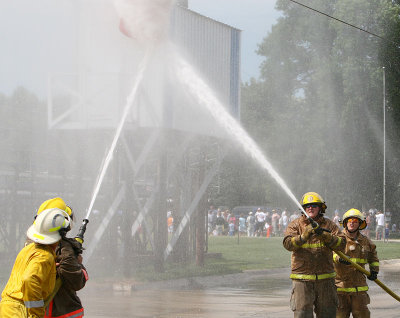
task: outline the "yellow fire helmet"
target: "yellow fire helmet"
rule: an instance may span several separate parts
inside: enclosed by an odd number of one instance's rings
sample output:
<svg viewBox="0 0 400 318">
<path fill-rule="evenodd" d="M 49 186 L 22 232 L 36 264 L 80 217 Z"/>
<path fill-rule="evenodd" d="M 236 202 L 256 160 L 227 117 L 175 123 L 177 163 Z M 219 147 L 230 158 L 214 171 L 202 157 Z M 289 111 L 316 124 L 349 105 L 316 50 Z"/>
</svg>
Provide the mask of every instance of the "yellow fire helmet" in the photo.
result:
<svg viewBox="0 0 400 318">
<path fill-rule="evenodd" d="M 343 216 L 343 227 L 346 228 L 347 226 L 347 220 L 350 218 L 357 218 L 361 221 L 360 222 L 359 230 L 363 230 L 367 225 L 364 215 L 357 209 L 351 208 L 353 209 L 348 210 Z"/>
<path fill-rule="evenodd" d="M 327 207 L 324 200 L 323 199 L 318 193 L 314 192 L 306 192 L 302 197 L 300 201 L 300 204 L 304 207 L 305 205 L 315 203 L 320 205 L 321 207 L 321 213 L 324 213 Z"/>
<path fill-rule="evenodd" d="M 58 197 L 56 198 L 50 199 L 43 202 L 40 206 L 37 212 L 37 216 L 38 215 L 44 210 L 53 208 L 57 208 L 62 210 L 68 213 L 69 216 L 73 218 L 73 212 L 71 208 L 72 207 L 67 206 L 63 199 Z"/>
<path fill-rule="evenodd" d="M 61 210 L 66 211 L 67 204 L 66 206 L 66 204 L 62 198 L 57 197 L 45 201 L 41 204 L 37 212 L 37 216 L 38 215 L 43 211 L 47 209 L 56 208 L 60 209 Z"/>
<path fill-rule="evenodd" d="M 74 224 L 74 214 L 72 210 L 72 208 L 67 205 L 66 204 L 62 198 L 57 197 L 45 201 L 41 204 L 39 208 L 35 217 L 41 213 L 43 211 L 48 209 L 57 208 L 66 212 L 70 218 L 71 223 L 70 224 L 70 228 L 72 228 Z"/>
</svg>

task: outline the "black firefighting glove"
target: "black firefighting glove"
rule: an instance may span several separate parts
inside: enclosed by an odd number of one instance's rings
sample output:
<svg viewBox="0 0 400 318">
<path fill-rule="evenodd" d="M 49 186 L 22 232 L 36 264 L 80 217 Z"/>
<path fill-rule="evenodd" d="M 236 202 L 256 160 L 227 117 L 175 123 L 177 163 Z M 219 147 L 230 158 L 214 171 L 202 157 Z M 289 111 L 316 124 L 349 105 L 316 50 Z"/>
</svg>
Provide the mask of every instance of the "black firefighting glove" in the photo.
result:
<svg viewBox="0 0 400 318">
<path fill-rule="evenodd" d="M 370 275 L 366 277 L 368 278 L 368 279 L 373 281 L 377 279 L 378 272 L 371 270 Z"/>
<path fill-rule="evenodd" d="M 351 265 L 351 263 L 339 257 L 339 261 L 338 259 L 339 263 L 346 265 Z"/>
</svg>

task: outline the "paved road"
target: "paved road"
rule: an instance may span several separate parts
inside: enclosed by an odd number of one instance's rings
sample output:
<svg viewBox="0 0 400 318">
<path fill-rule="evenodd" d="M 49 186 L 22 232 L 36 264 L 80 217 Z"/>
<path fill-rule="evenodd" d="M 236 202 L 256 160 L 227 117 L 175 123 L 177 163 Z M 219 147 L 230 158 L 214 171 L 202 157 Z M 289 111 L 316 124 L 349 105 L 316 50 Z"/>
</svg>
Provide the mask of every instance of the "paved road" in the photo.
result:
<svg viewBox="0 0 400 318">
<path fill-rule="evenodd" d="M 203 317 L 228 318 L 244 317 L 255 318 L 285 318 L 294 317 L 288 306 L 291 285 L 288 269 L 265 271 L 251 272 L 235 275 L 228 275 L 221 277 L 213 277 L 158 283 L 143 285 L 126 282 L 119 282 L 112 284 L 89 284 L 80 294 L 85 306 L 85 318 L 118 317 L 197 318 Z M 400 317 L 400 303 L 386 293 L 376 284 L 370 284 L 370 291 L 371 303 L 370 308 L 372 317 L 396 318 Z M 390 288 L 400 296 L 400 261 L 392 261 L 384 263 L 379 278 Z"/>
</svg>

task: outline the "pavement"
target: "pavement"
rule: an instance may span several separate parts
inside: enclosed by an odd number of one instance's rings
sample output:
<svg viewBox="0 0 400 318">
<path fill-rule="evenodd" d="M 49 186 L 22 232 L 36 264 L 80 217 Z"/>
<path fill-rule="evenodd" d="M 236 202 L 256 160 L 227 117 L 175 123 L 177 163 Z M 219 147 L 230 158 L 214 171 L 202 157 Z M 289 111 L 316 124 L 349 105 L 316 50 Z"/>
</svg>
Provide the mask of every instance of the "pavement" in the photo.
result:
<svg viewBox="0 0 400 318">
<path fill-rule="evenodd" d="M 291 281 L 288 277 L 290 272 L 288 268 L 275 269 L 256 271 L 246 271 L 242 273 L 219 276 L 199 277 L 169 281 L 145 283 L 137 283 L 129 281 L 117 281 L 104 284 L 89 283 L 79 295 L 85 305 L 85 317 L 89 318 L 112 317 L 187 318 L 199 317 L 232 318 L 246 317 L 259 318 L 288 318 L 294 316 L 289 307 L 289 301 L 291 290 Z M 369 307 L 371 312 L 371 317 L 400 318 L 400 303 L 375 284 L 369 281 L 371 303 Z M 400 295 L 400 260 L 383 260 L 378 278 L 398 295 Z"/>
</svg>

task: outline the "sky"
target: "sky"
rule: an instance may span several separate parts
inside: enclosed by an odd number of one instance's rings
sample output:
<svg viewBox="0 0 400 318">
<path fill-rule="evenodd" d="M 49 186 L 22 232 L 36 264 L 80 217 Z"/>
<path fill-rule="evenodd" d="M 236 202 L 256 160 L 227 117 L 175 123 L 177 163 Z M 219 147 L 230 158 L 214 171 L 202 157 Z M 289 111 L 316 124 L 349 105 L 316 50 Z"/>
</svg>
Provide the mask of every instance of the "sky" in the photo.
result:
<svg viewBox="0 0 400 318">
<path fill-rule="evenodd" d="M 275 10 L 275 6 L 276 0 L 188 0 L 189 9 L 216 20 L 242 30 L 241 38 L 242 42 L 241 55 L 242 53 L 241 68 L 241 78 L 244 82 L 248 81 L 251 77 L 258 78 L 259 74 L 259 68 L 262 58 L 255 53 L 263 38 L 267 36 L 271 29 L 272 25 L 276 23 L 280 15 L 279 11 Z"/>
<path fill-rule="evenodd" d="M 10 96 L 17 86 L 22 86 L 42 97 L 47 96 L 47 87 L 48 75 L 56 70 L 60 72 L 74 72 L 76 67 L 73 61 L 77 58 L 69 44 L 78 42 L 76 34 L 79 22 L 73 13 L 79 6 L 79 0 L 59 1 L 57 5 L 51 0 L 0 0 L 0 40 L 2 44 L 0 52 L 0 92 Z M 252 77 L 257 78 L 259 74 L 259 67 L 262 60 L 255 52 L 258 44 L 260 44 L 280 15 L 274 8 L 276 0 L 188 0 L 189 9 L 216 20 L 242 30 L 241 37 L 242 41 L 241 54 L 241 80 L 245 82 Z"/>
</svg>

